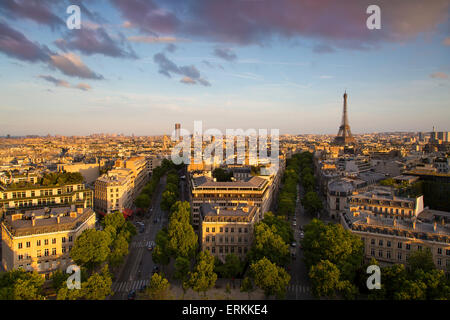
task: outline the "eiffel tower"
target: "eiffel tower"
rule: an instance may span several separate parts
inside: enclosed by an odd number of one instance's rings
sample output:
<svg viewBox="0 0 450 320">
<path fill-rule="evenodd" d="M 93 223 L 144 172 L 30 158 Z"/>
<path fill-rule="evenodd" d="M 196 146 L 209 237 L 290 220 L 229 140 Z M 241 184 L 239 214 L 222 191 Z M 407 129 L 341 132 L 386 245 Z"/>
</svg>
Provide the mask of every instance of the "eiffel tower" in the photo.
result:
<svg viewBox="0 0 450 320">
<path fill-rule="evenodd" d="M 346 90 L 343 96 L 344 100 L 343 109 L 343 113 L 341 125 L 339 129 L 338 133 L 334 140 L 335 144 L 340 145 L 344 145 L 355 144 L 355 140 L 351 133 L 351 132 L 348 120 L 347 111 L 347 95 Z"/>
</svg>

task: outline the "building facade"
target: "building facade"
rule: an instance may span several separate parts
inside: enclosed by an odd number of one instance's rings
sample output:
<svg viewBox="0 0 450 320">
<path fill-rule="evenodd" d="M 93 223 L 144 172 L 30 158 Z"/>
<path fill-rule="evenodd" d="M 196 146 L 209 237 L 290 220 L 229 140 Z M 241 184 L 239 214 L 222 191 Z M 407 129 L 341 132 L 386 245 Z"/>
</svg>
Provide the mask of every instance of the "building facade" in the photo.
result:
<svg viewBox="0 0 450 320">
<path fill-rule="evenodd" d="M 67 207 L 49 208 L 30 210 L 7 215 L 1 224 L 2 234 L 2 266 L 7 271 L 22 268 L 29 271 L 34 270 L 43 275 L 48 279 L 53 272 L 59 269 L 64 271 L 72 262 L 69 254 L 77 237 L 85 230 L 91 228 L 95 228 L 96 216 L 92 208 L 76 208 L 72 206 Z"/>
</svg>

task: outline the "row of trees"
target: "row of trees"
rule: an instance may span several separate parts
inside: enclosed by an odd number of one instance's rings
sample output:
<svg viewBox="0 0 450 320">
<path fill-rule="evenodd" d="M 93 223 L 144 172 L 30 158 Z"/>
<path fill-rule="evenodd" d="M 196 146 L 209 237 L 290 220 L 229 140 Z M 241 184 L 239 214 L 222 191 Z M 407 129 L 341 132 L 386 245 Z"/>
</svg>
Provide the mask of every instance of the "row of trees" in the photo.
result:
<svg viewBox="0 0 450 320">
<path fill-rule="evenodd" d="M 301 182 L 302 186 L 305 192 L 305 194 L 302 200 L 303 207 L 304 207 L 307 213 L 314 216 L 323 208 L 323 204 L 314 188 L 316 181 L 313 171 L 313 155 L 309 152 L 304 152 L 299 155 Z"/>
<path fill-rule="evenodd" d="M 171 208 L 179 198 L 180 194 L 179 193 L 179 177 L 176 170 L 173 169 L 167 173 L 167 181 L 165 189 L 163 193 L 162 194 L 161 207 L 164 211 L 168 212 L 172 209 Z"/>
<path fill-rule="evenodd" d="M 297 185 L 299 181 L 300 167 L 300 154 L 294 154 L 291 158 L 287 160 L 287 164 L 282 180 L 283 185 L 280 192 L 278 199 L 278 211 L 277 211 L 279 215 L 287 216 L 295 214 L 296 203 L 297 197 Z"/>
<path fill-rule="evenodd" d="M 150 180 L 144 187 L 141 193 L 135 200 L 135 204 L 137 208 L 145 210 L 150 206 L 152 198 L 159 184 L 161 177 L 165 175 L 167 172 L 172 171 L 172 172 L 180 169 L 180 166 L 175 165 L 172 161 L 163 158 L 161 165 L 157 167 L 153 170 L 152 176 Z"/>
</svg>

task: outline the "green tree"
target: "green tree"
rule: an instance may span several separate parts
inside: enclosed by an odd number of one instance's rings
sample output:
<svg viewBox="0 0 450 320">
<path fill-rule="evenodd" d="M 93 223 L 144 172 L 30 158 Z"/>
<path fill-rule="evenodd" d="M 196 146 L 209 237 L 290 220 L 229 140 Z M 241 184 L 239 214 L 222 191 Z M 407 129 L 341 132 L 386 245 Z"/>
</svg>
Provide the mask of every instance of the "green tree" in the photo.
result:
<svg viewBox="0 0 450 320">
<path fill-rule="evenodd" d="M 160 204 L 162 209 L 167 212 L 169 212 L 172 205 L 176 202 L 178 197 L 177 194 L 169 190 L 167 190 L 163 192 L 162 197 L 161 204 Z"/>
<path fill-rule="evenodd" d="M 45 279 L 35 271 L 31 272 L 27 272 L 21 268 L 17 270 L 13 270 L 0 274 L 0 300 L 42 300 L 45 298 L 42 294 L 43 286 Z"/>
<path fill-rule="evenodd" d="M 254 289 L 252 281 L 249 277 L 245 277 L 242 282 L 240 290 L 242 292 L 247 292 L 250 300 L 250 295 L 251 293 Z"/>
<path fill-rule="evenodd" d="M 190 270 L 190 260 L 184 257 L 180 256 L 176 258 L 175 263 L 175 273 L 174 275 L 175 279 L 181 280 L 184 281 L 188 275 Z"/>
<path fill-rule="evenodd" d="M 254 278 L 255 285 L 262 289 L 266 296 L 270 296 L 275 295 L 279 299 L 284 298 L 286 291 L 286 289 L 291 277 L 284 269 L 278 266 L 270 261 L 265 257 L 251 264 L 250 269 L 253 280 Z"/>
<path fill-rule="evenodd" d="M 215 179 L 216 177 L 216 181 L 220 182 L 224 182 L 231 181 L 232 176 L 233 178 L 233 173 L 228 171 L 221 168 L 217 168 L 213 170 L 212 175 Z"/>
<path fill-rule="evenodd" d="M 203 292 L 206 296 L 206 291 L 214 286 L 217 279 L 217 275 L 214 271 L 214 257 L 207 251 L 201 251 L 198 257 L 198 260 L 193 272 L 189 272 L 189 278 L 186 282 L 186 286 L 191 288 L 197 292 Z"/>
<path fill-rule="evenodd" d="M 121 235 L 115 239 L 112 245 L 112 247 L 108 258 L 109 262 L 112 266 L 116 266 L 120 265 L 123 261 L 125 256 L 128 254 L 129 250 L 128 246 L 130 245 L 125 237 L 126 236 Z"/>
<path fill-rule="evenodd" d="M 170 219 L 168 230 L 168 240 L 167 248 L 171 254 L 171 255 L 176 257 L 180 256 L 187 257 L 192 257 L 197 249 L 198 243 L 198 237 L 193 229 L 191 225 L 184 222 L 181 222 L 175 219 Z"/>
<path fill-rule="evenodd" d="M 151 300 L 167 300 L 171 298 L 170 291 L 170 285 L 167 279 L 157 273 L 156 273 L 151 277 L 149 286 L 147 287 L 143 296 Z"/>
<path fill-rule="evenodd" d="M 52 283 L 52 287 L 57 291 L 65 285 L 66 285 L 66 282 L 69 276 L 69 274 L 64 272 L 60 270 L 57 270 L 52 274 L 51 279 Z"/>
<path fill-rule="evenodd" d="M 305 209 L 309 214 L 314 215 L 318 212 L 323 208 L 323 204 L 316 192 L 312 191 L 310 191 L 305 194 L 305 196 L 303 200 L 303 205 Z"/>
<path fill-rule="evenodd" d="M 166 228 L 160 230 L 157 234 L 155 242 L 156 244 L 155 248 L 153 250 L 152 257 L 154 262 L 158 264 L 165 265 L 167 265 L 170 261 L 170 253 L 167 247 L 168 245 L 168 240 L 169 242 L 167 230 Z"/>
<path fill-rule="evenodd" d="M 231 254 L 227 254 L 225 258 L 225 263 L 216 266 L 216 270 L 219 275 L 224 278 L 232 278 L 236 277 L 243 272 L 243 267 L 244 267 L 243 263 L 238 256 L 232 253 Z"/>
<path fill-rule="evenodd" d="M 147 209 L 150 206 L 151 200 L 148 194 L 144 193 L 141 193 L 137 198 L 136 196 L 135 202 L 134 202 L 137 208 L 143 209 Z"/>
<path fill-rule="evenodd" d="M 102 263 L 106 260 L 110 252 L 109 246 L 111 242 L 110 236 L 106 232 L 93 229 L 88 229 L 83 231 L 81 235 L 77 238 L 72 249 L 70 253 L 71 258 L 80 266 L 84 266 L 91 270 Z"/>
<path fill-rule="evenodd" d="M 280 266 L 286 265 L 289 261 L 289 247 L 278 234 L 275 226 L 270 227 L 264 223 L 258 223 L 255 227 L 255 237 L 253 245 L 249 255 L 251 260 L 254 261 L 262 259 L 263 257 L 267 257 L 271 261 Z"/>
</svg>

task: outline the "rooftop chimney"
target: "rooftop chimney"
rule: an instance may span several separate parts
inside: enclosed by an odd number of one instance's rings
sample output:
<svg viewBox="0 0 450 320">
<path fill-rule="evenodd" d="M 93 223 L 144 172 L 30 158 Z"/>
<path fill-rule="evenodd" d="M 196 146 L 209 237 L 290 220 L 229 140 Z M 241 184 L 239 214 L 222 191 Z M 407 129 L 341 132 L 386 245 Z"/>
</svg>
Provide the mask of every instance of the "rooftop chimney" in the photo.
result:
<svg viewBox="0 0 450 320">
<path fill-rule="evenodd" d="M 219 215 L 220 213 L 220 207 L 217 207 L 216 210 L 216 214 Z"/>
<path fill-rule="evenodd" d="M 433 225 L 433 231 L 436 232 L 437 226 L 436 220 Z"/>
<path fill-rule="evenodd" d="M 83 212 L 83 208 L 79 207 L 81 208 L 77 208 L 77 210 L 76 210 L 78 214 L 82 214 Z"/>
<path fill-rule="evenodd" d="M 34 228 L 35 224 L 35 215 L 33 212 L 31 216 L 32 225 Z"/>
<path fill-rule="evenodd" d="M 60 224 L 60 215 L 58 214 L 56 218 L 57 222 L 57 224 Z"/>
<path fill-rule="evenodd" d="M 413 230 L 417 229 L 416 228 L 416 220 L 414 220 L 413 223 Z"/>
</svg>

